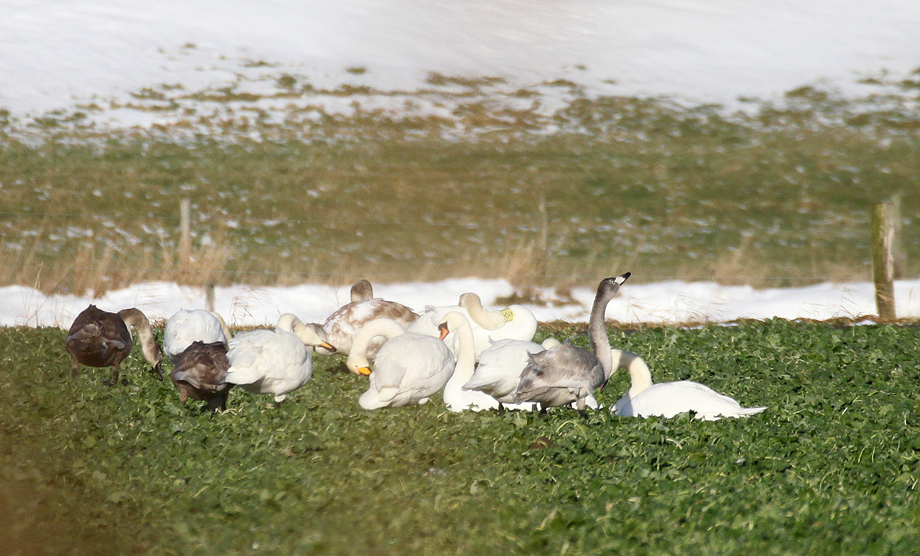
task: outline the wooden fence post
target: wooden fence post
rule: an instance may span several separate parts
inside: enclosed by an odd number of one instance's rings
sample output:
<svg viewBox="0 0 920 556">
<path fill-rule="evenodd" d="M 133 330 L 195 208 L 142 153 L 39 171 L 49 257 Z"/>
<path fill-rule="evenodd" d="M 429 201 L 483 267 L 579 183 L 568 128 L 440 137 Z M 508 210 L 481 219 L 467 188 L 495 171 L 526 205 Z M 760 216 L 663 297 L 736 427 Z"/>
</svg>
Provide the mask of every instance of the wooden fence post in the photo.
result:
<svg viewBox="0 0 920 556">
<path fill-rule="evenodd" d="M 541 285 L 546 285 L 548 280 L 549 266 L 548 231 L 548 221 L 545 191 L 541 190 L 538 203 L 538 209 L 540 217 L 540 229 L 539 250 L 538 257 L 540 258 L 539 265 L 539 275 L 538 279 Z"/>
<path fill-rule="evenodd" d="M 188 265 L 190 264 L 191 254 L 190 221 L 191 213 L 190 198 L 182 198 L 180 202 L 180 218 L 181 222 L 180 251 L 180 262 L 183 268 L 187 270 Z"/>
<path fill-rule="evenodd" d="M 896 317 L 894 291 L 894 261 L 893 257 L 894 235 L 894 225 L 892 216 L 891 203 L 880 203 L 873 206 L 871 222 L 872 226 L 872 247 L 873 275 L 875 287 L 877 311 L 880 318 L 893 321 Z"/>
<path fill-rule="evenodd" d="M 209 281 L 206 286 L 206 310 L 213 312 L 215 311 L 216 297 L 216 287 L 214 281 Z"/>
</svg>

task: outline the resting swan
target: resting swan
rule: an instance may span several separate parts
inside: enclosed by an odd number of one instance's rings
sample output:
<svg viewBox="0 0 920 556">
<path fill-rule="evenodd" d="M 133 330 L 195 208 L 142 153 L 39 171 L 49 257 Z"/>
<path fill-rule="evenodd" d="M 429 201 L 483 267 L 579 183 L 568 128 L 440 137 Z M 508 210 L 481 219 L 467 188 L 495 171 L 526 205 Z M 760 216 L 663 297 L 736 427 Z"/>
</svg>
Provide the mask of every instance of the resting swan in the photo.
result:
<svg viewBox="0 0 920 556">
<path fill-rule="evenodd" d="M 280 318 L 274 330 L 262 329 L 240 333 L 230 340 L 227 356 L 230 366 L 227 372 L 226 382 L 238 385 L 245 390 L 255 394 L 272 394 L 275 406 L 279 406 L 289 393 L 303 386 L 311 379 L 313 371 L 311 350 L 306 347 L 316 345 L 320 342 L 314 335 L 308 333 L 302 323 L 293 314 L 284 314 Z"/>
<path fill-rule="evenodd" d="M 617 416 L 632 417 L 643 417 L 658 416 L 669 418 L 682 413 L 694 412 L 695 418 L 705 420 L 716 420 L 722 417 L 745 417 L 763 412 L 767 407 L 744 408 L 733 398 L 718 393 L 703 384 L 690 381 L 678 381 L 653 384 L 649 369 L 641 357 L 630 352 L 619 350 L 612 350 L 614 359 L 618 361 L 618 366 L 627 368 L 631 379 L 631 386 L 627 392 L 614 406 L 613 410 Z"/>
<path fill-rule="evenodd" d="M 400 324 L 404 329 L 417 319 L 418 315 L 408 307 L 399 303 L 378 298 L 373 298 L 368 300 L 358 301 L 353 301 L 343 306 L 331 314 L 322 325 L 313 323 L 305 325 L 315 331 L 316 335 L 332 347 L 319 347 L 316 352 L 323 355 L 341 354 L 349 355 L 352 349 L 355 336 L 366 324 L 376 319 L 385 318 L 390 319 Z M 381 338 L 375 338 L 369 343 L 367 355 L 370 360 L 374 359 L 378 351 L 385 341 Z"/>
<path fill-rule="evenodd" d="M 613 370 L 611 350 L 605 326 L 605 314 L 608 303 L 617 293 L 621 284 L 631 275 L 627 272 L 621 276 L 606 278 L 599 284 L 590 317 L 588 331 L 594 354 L 577 347 L 568 340 L 563 344 L 529 356 L 529 361 L 521 376 L 514 402 L 540 402 L 542 411 L 549 407 L 567 405 L 574 402 L 579 411 L 584 411 L 586 399 L 597 388 L 605 385 Z"/>
<path fill-rule="evenodd" d="M 528 362 L 530 354 L 537 353 L 561 344 L 557 339 L 549 338 L 541 344 L 534 342 L 509 339 L 500 340 L 492 343 L 490 347 L 482 352 L 479 362 L 472 376 L 463 386 L 463 390 L 474 390 L 482 392 L 494 398 L 498 403 L 498 409 L 501 414 L 506 408 L 532 409 L 532 404 L 509 407 L 504 404 L 512 404 L 522 372 Z"/>
<path fill-rule="evenodd" d="M 445 315 L 445 324 L 447 332 L 456 332 L 459 342 L 459 356 L 456 361 L 455 369 L 443 392 L 443 399 L 449 410 L 456 412 L 467 410 L 477 411 L 497 408 L 501 406 L 496 399 L 486 393 L 465 388 L 465 384 L 474 376 L 474 353 L 473 336 L 469 321 L 465 315 L 455 310 Z"/>
<path fill-rule="evenodd" d="M 180 356 L 194 341 L 199 341 L 205 344 L 220 342 L 226 346 L 231 335 L 229 328 L 219 314 L 200 309 L 193 310 L 181 310 L 170 317 L 166 323 L 163 340 L 163 349 L 175 366 Z"/>
<path fill-rule="evenodd" d="M 366 410 L 426 403 L 430 396 L 444 388 L 454 371 L 455 360 L 444 342 L 432 336 L 405 331 L 399 323 L 391 319 L 377 319 L 367 323 L 357 334 L 346 364 L 350 371 L 357 374 L 369 375 L 369 387 L 359 398 L 359 405 Z M 388 338 L 378 352 L 371 372 L 367 354 L 368 344 L 377 336 Z"/>
<path fill-rule="evenodd" d="M 409 331 L 436 336 L 440 336 L 439 325 L 443 323 L 447 314 L 454 311 L 458 311 L 468 317 L 471 327 L 474 340 L 474 360 L 478 361 L 482 352 L 490 347 L 492 341 L 507 339 L 530 341 L 536 332 L 537 320 L 530 310 L 520 305 L 512 305 L 501 310 L 490 310 L 483 307 L 479 295 L 468 292 L 461 295 L 457 306 L 428 307 L 417 320 L 408 327 Z M 451 334 L 445 340 L 455 357 L 459 357 L 459 342 L 456 334 Z"/>
<path fill-rule="evenodd" d="M 152 365 L 154 371 L 162 381 L 161 364 L 161 351 L 146 316 L 139 310 L 135 308 L 120 310 L 117 314 L 104 311 L 91 304 L 76 317 L 65 339 L 65 347 L 71 359 L 72 367 L 72 378 L 75 378 L 80 364 L 92 367 L 114 367 L 110 385 L 117 384 L 120 372 L 120 363 L 132 352 L 133 340 L 130 329 L 134 329 L 138 334 L 145 360 Z"/>
</svg>

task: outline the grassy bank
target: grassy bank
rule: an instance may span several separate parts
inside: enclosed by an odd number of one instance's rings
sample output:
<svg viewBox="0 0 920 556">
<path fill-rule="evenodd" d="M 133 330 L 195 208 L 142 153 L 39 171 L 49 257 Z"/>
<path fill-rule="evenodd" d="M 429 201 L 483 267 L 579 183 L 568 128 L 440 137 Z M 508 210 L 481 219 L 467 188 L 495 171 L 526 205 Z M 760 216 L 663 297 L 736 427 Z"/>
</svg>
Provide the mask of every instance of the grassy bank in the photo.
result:
<svg viewBox="0 0 920 556">
<path fill-rule="evenodd" d="M 0 328 L 0 442 L 4 472 L 18 467 L 70 510 L 58 515 L 71 531 L 90 531 L 90 541 L 75 540 L 68 553 L 95 554 L 100 538 L 128 551 L 150 554 L 454 554 L 458 553 L 673 554 L 905 554 L 917 546 L 920 514 L 915 498 L 920 472 L 920 422 L 913 393 L 920 369 L 915 356 L 920 345 L 916 327 L 881 325 L 846 327 L 774 320 L 686 330 L 655 328 L 611 331 L 612 344 L 644 355 L 657 381 L 694 379 L 739 399 L 744 405 L 767 405 L 766 413 L 747 419 L 702 423 L 683 416 L 672 420 L 624 420 L 596 410 L 584 419 L 572 410 L 553 410 L 546 419 L 527 413 L 452 414 L 437 399 L 421 407 L 366 413 L 356 403 L 367 379 L 345 373 L 340 358 L 319 359 L 313 381 L 290 396 L 279 410 L 267 409 L 265 399 L 234 390 L 226 414 L 204 414 L 195 403 L 183 407 L 170 383 L 156 381 L 137 353 L 126 366 L 127 385 L 110 388 L 101 384 L 108 373 L 86 369 L 72 382 L 60 329 Z M 625 376 L 616 375 L 598 400 L 611 405 L 629 385 Z M 553 334 L 587 345 L 584 333 L 564 326 Z"/>
<path fill-rule="evenodd" d="M 571 82 L 486 95 L 503 83 L 432 76 L 430 91 L 397 94 L 358 88 L 318 90 L 297 79 L 276 76 L 276 94 L 253 94 L 231 88 L 206 94 L 167 87 L 139 92 L 130 104 L 85 107 L 26 123 L 0 118 L 0 210 L 2 225 L 0 283 L 33 285 L 45 291 L 101 291 L 143 280 L 263 284 L 322 283 L 347 284 L 359 277 L 385 282 L 458 276 L 505 277 L 523 287 L 537 282 L 566 287 L 627 267 L 651 280 L 688 279 L 770 286 L 798 285 L 826 280 L 865 280 L 870 276 L 869 217 L 871 204 L 901 194 L 904 252 L 920 250 L 920 182 L 914 161 L 920 159 L 920 122 L 909 100 L 880 97 L 849 103 L 810 87 L 790 92 L 782 105 L 759 104 L 742 114 L 706 106 L 679 106 L 664 100 L 586 96 Z M 96 122 L 112 110 L 158 115 L 163 121 L 146 128 L 110 129 Z M 188 196 L 193 205 L 191 262 L 179 260 L 179 199 Z M 397 110 L 365 109 L 365 103 L 399 100 Z M 549 108 L 546 90 L 562 91 L 563 102 Z M 321 107 L 330 99 L 352 108 L 337 113 Z M 907 276 L 920 272 L 913 257 L 905 260 Z M 271 101 L 279 106 L 260 117 L 251 116 Z M 909 79 L 900 85 L 908 93 L 916 88 Z"/>
</svg>

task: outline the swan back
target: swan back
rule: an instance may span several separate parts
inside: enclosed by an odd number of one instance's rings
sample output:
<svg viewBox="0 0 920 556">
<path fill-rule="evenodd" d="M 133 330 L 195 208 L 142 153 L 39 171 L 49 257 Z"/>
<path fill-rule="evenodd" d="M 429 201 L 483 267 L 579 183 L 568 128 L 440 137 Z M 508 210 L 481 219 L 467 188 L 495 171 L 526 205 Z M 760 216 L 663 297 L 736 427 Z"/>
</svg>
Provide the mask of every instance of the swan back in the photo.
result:
<svg viewBox="0 0 920 556">
<path fill-rule="evenodd" d="M 324 338 L 335 350 L 317 349 L 318 353 L 325 355 L 330 355 L 334 353 L 349 355 L 354 345 L 355 337 L 360 330 L 373 320 L 382 319 L 389 319 L 399 323 L 403 330 L 417 319 L 418 315 L 408 307 L 399 303 L 378 298 L 374 298 L 366 300 L 352 302 L 341 307 L 329 316 L 323 324 Z M 385 340 L 381 339 L 373 339 L 369 342 L 367 355 L 369 360 L 373 360 Z"/>
<path fill-rule="evenodd" d="M 392 338 L 381 347 L 374 362 L 374 370 L 370 372 L 368 389 L 359 397 L 359 404 L 362 408 L 370 410 L 387 407 L 395 407 L 426 403 L 430 397 L 445 387 L 454 370 L 455 361 L 450 351 L 442 341 L 432 336 L 406 332 Z M 350 361 L 355 352 L 348 357 Z"/>
<path fill-rule="evenodd" d="M 581 402 L 597 388 L 605 383 L 606 379 L 603 368 L 597 357 L 583 349 L 576 347 L 568 340 L 561 345 L 531 355 L 527 365 L 523 370 L 514 400 L 515 403 L 528 402 L 539 402 L 545 407 L 565 405 L 575 402 Z"/>
<path fill-rule="evenodd" d="M 306 384 L 312 378 L 312 355 L 305 344 L 293 333 L 281 328 L 271 330 L 261 329 L 237 334 L 231 341 L 227 356 L 230 366 L 227 372 L 227 382 L 239 385 L 248 391 L 260 394 L 273 394 L 276 404 L 280 404 L 285 398 L 287 394 Z"/>
<path fill-rule="evenodd" d="M 744 408 L 735 399 L 721 394 L 704 385 L 690 381 L 678 381 L 653 384 L 633 398 L 623 397 L 614 407 L 615 413 L 620 416 L 633 417 L 641 417 L 658 416 L 668 418 L 684 413 L 693 412 L 698 420 L 716 420 L 722 417 L 743 417 L 763 412 L 767 407 Z"/>
<path fill-rule="evenodd" d="M 180 310 L 169 318 L 166 324 L 163 339 L 163 348 L 167 356 L 176 364 L 180 356 L 193 342 L 198 341 L 206 344 L 221 342 L 227 345 L 229 338 L 226 325 L 220 317 L 214 313 L 200 309 L 193 310 Z"/>
<path fill-rule="evenodd" d="M 486 393 L 502 403 L 511 403 L 515 395 L 521 374 L 528 362 L 530 355 L 544 350 L 543 346 L 534 342 L 506 339 L 494 342 L 490 348 L 482 352 L 479 362 L 472 377 L 462 387 L 467 390 L 476 390 Z"/>
</svg>

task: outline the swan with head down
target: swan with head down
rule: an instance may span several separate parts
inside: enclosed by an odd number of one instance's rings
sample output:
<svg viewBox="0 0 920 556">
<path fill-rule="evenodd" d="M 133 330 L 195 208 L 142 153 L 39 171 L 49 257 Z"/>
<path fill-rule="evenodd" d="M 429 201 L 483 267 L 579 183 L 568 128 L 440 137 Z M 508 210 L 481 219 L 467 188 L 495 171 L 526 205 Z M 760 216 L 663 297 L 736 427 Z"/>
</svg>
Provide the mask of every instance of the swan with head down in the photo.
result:
<svg viewBox="0 0 920 556">
<path fill-rule="evenodd" d="M 390 319 L 376 319 L 367 323 L 357 334 L 346 364 L 351 372 L 369 376 L 368 389 L 359 397 L 359 406 L 369 410 L 427 403 L 430 397 L 444 388 L 454 371 L 455 361 L 450 351 L 440 338 L 406 331 L 399 323 Z M 369 343 L 379 335 L 387 339 L 377 353 L 372 371 L 367 353 Z"/>
<path fill-rule="evenodd" d="M 311 378 L 313 373 L 312 352 L 306 348 L 324 344 L 317 336 L 293 315 L 288 313 L 281 316 L 274 329 L 261 329 L 239 333 L 230 340 L 227 356 L 230 365 L 226 373 L 226 381 L 255 394 L 272 394 L 275 406 L 279 406 L 290 393 L 306 384 Z"/>
<path fill-rule="evenodd" d="M 91 304 L 77 316 L 69 330 L 64 343 L 72 364 L 72 378 L 76 378 L 77 372 L 80 364 L 92 367 L 113 367 L 113 373 L 110 383 L 113 387 L 118 382 L 121 362 L 130 354 L 133 346 L 132 329 L 138 334 L 145 360 L 150 363 L 155 373 L 162 381 L 161 364 L 161 351 L 147 318 L 141 311 L 135 308 L 125 309 L 115 313 L 104 311 Z"/>
</svg>

